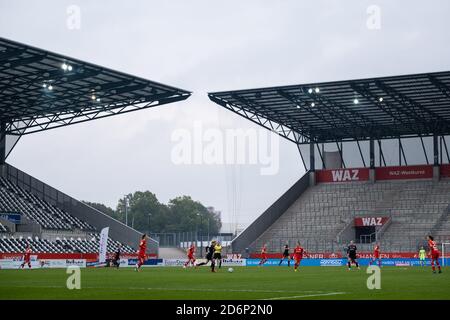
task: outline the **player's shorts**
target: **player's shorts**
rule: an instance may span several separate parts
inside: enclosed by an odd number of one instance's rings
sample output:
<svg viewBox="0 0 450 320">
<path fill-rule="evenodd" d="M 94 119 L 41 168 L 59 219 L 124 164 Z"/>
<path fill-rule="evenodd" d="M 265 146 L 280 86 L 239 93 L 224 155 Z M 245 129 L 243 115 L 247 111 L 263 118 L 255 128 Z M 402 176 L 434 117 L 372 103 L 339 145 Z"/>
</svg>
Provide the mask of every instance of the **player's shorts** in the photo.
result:
<svg viewBox="0 0 450 320">
<path fill-rule="evenodd" d="M 290 257 L 289 253 L 285 252 L 283 254 L 283 258 L 289 258 Z"/>
<path fill-rule="evenodd" d="M 195 260 L 194 256 L 192 255 L 188 255 L 188 259 L 191 260 Z"/>
<path fill-rule="evenodd" d="M 266 254 L 262 254 L 261 257 L 262 260 L 267 260 L 267 255 Z"/>
<path fill-rule="evenodd" d="M 294 259 L 296 264 L 300 264 L 301 261 L 303 257 L 298 256 L 294 256 Z"/>
<path fill-rule="evenodd" d="M 138 258 L 139 261 L 142 265 L 145 261 L 145 255 L 139 255 Z"/>
<path fill-rule="evenodd" d="M 208 253 L 206 256 L 207 261 L 208 260 L 212 260 L 212 254 Z"/>
<path fill-rule="evenodd" d="M 434 260 L 438 260 L 440 256 L 440 252 L 434 252 L 432 253 L 431 254 L 431 258 Z"/>
<path fill-rule="evenodd" d="M 421 261 L 425 261 L 426 258 L 424 257 L 419 257 L 420 262 Z"/>
<path fill-rule="evenodd" d="M 221 259 L 221 253 L 214 253 L 214 254 L 213 258 L 216 259 Z"/>
<path fill-rule="evenodd" d="M 357 255 L 349 255 L 349 257 L 348 257 L 351 261 L 355 261 L 357 257 L 355 256 Z"/>
</svg>

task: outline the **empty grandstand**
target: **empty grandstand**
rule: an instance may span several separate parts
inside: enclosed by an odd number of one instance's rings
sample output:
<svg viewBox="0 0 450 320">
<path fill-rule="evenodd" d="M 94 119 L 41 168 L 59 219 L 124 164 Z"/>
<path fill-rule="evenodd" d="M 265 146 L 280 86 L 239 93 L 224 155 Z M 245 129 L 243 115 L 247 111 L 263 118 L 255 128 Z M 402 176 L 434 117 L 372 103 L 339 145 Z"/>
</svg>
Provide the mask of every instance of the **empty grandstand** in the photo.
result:
<svg viewBox="0 0 450 320">
<path fill-rule="evenodd" d="M 6 163 L 6 159 L 22 136 L 64 126 L 158 106 L 186 99 L 190 96 L 190 92 L 120 72 L 6 39 L 0 38 L 0 236 L 0 255 L 23 252 L 27 244 L 31 245 L 33 253 L 40 254 L 64 254 L 78 254 L 78 258 L 84 254 L 97 254 L 99 249 L 99 232 L 105 227 L 109 227 L 108 252 L 115 251 L 120 244 L 124 253 L 133 254 L 141 236 L 139 232 L 95 209 L 65 194 Z M 158 255 L 158 241 L 150 239 L 147 250 L 149 255 Z"/>
<path fill-rule="evenodd" d="M 235 253 L 257 253 L 265 243 L 271 252 L 279 252 L 286 241 L 292 245 L 299 241 L 311 252 L 343 253 L 343 246 L 351 240 L 356 240 L 362 250 L 371 250 L 375 241 L 380 242 L 385 252 L 414 252 L 425 243 L 426 234 L 434 234 L 439 242 L 450 242 L 450 160 L 446 139 L 450 132 L 450 72 L 432 73 L 264 88 L 209 93 L 210 99 L 219 105 L 279 135 L 296 144 L 306 173 L 253 223 L 233 240 L 232 246 Z M 398 156 L 398 161 L 389 163 L 386 150 L 383 146 L 383 141 L 395 142 L 394 159 Z M 410 146 L 412 141 L 414 157 L 407 157 L 405 143 L 407 139 Z M 335 152 L 326 152 L 323 145 L 334 146 Z M 353 146 L 353 152 L 346 154 L 344 146 Z"/>
<path fill-rule="evenodd" d="M 278 252 L 286 240 L 293 245 L 299 240 L 310 250 L 317 252 L 339 252 L 348 241 L 355 239 L 354 224 L 355 217 L 389 217 L 389 225 L 377 235 L 375 230 L 374 239 L 366 239 L 365 235 L 355 240 L 360 243 L 371 242 L 378 238 L 384 249 L 392 252 L 411 251 L 416 251 L 418 246 L 424 243 L 424 236 L 433 232 L 433 228 L 442 216 L 448 216 L 448 209 L 450 205 L 450 179 L 438 182 L 426 181 L 403 181 L 370 183 L 366 182 L 321 183 L 309 188 L 251 245 L 254 250 L 266 243 L 273 252 Z M 442 240 L 450 240 L 449 229 L 443 229 Z"/>
<path fill-rule="evenodd" d="M 0 177 L 0 210 L 3 212 L 17 212 L 27 218 L 39 224 L 43 229 L 52 230 L 68 230 L 91 231 L 95 231 L 95 228 L 87 223 L 77 218 L 39 198 L 4 178 Z"/>
<path fill-rule="evenodd" d="M 55 253 L 59 254 L 70 253 L 79 253 L 83 254 L 88 253 L 94 253 L 98 252 L 98 246 L 99 238 L 97 234 L 90 234 L 90 239 L 58 238 L 54 241 L 50 241 L 46 239 L 41 239 L 38 237 L 9 236 L 11 237 L 3 236 L 0 240 L 0 252 L 5 253 L 21 253 L 25 251 L 27 245 L 31 246 L 33 253 Z M 108 252 L 114 252 L 120 246 L 123 253 L 128 254 L 135 254 L 135 249 L 129 246 L 124 245 L 119 242 L 108 239 Z"/>
</svg>

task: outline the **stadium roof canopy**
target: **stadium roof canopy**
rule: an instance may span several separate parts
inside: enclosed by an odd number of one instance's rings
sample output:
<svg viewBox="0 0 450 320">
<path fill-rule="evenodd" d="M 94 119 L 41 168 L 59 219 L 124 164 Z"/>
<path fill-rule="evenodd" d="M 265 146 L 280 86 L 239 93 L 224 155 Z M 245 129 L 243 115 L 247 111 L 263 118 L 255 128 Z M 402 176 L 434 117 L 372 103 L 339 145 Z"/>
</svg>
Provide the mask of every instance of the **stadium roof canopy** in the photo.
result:
<svg viewBox="0 0 450 320">
<path fill-rule="evenodd" d="M 209 93 L 209 98 L 216 103 L 260 125 L 269 129 L 298 144 L 304 144 L 312 142 L 320 143 L 377 139 L 419 137 L 450 134 L 450 72 L 431 73 L 342 81 L 306 84 Z"/>
<path fill-rule="evenodd" d="M 5 39 L 0 38 L 0 115 L 1 133 L 8 135 L 22 135 L 114 115 L 147 108 L 187 99 L 191 92 L 144 79 L 72 58 Z"/>
</svg>

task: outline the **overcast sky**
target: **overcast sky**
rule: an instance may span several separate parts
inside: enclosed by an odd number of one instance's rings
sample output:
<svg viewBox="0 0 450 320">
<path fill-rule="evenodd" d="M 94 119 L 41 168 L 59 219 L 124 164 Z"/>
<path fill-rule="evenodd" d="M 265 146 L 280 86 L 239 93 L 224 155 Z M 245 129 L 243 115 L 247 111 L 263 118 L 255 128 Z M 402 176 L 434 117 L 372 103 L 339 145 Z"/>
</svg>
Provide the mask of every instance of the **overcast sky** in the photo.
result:
<svg viewBox="0 0 450 320">
<path fill-rule="evenodd" d="M 78 199 L 100 202 L 115 208 L 119 197 L 136 190 L 151 190 L 163 202 L 184 194 L 222 211 L 224 221 L 248 224 L 260 214 L 304 173 L 296 146 L 285 140 L 279 140 L 279 169 L 276 174 L 261 175 L 262 164 L 233 165 L 175 164 L 172 155 L 175 144 L 171 137 L 178 132 L 193 132 L 195 126 L 202 125 L 203 131 L 218 129 L 224 134 L 231 129 L 260 130 L 258 126 L 210 102 L 205 93 L 213 91 L 360 78 L 446 70 L 450 69 L 450 1 L 364 1 L 360 0 L 324 1 L 262 1 L 161 0 L 157 1 L 60 1 L 0 1 L 0 36 L 192 91 L 193 95 L 187 101 L 35 134 L 22 138 L 7 161 L 13 165 Z M 72 5 L 80 10 L 79 29 L 74 29 Z M 380 9 L 380 21 L 373 9 Z M 269 134 L 260 143 L 271 140 Z"/>
</svg>

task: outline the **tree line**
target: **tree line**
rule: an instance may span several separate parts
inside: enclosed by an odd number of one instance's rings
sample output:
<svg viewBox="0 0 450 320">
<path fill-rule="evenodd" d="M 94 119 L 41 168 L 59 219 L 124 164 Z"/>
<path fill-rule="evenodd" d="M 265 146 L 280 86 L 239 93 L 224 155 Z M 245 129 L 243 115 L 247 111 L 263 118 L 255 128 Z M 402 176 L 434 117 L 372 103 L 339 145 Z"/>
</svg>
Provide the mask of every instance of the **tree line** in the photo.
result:
<svg viewBox="0 0 450 320">
<path fill-rule="evenodd" d="M 148 233 L 194 232 L 214 234 L 219 233 L 222 225 L 220 215 L 211 207 L 207 207 L 198 201 L 194 201 L 190 196 L 182 196 L 169 200 L 168 204 L 164 204 L 159 201 L 154 193 L 147 191 L 136 191 L 125 196 L 119 200 L 115 210 L 102 204 L 84 201 L 83 202 L 92 207 L 124 223 L 128 220 L 127 225 L 141 232 Z"/>
</svg>

